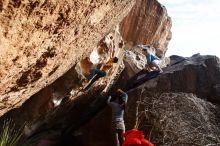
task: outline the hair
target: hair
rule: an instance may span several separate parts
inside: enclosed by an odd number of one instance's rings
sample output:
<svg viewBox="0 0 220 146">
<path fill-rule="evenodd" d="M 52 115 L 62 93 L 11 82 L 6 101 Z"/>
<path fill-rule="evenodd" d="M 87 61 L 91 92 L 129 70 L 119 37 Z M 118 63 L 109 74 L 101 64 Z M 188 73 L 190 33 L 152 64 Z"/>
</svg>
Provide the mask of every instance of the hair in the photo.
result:
<svg viewBox="0 0 220 146">
<path fill-rule="evenodd" d="M 122 105 L 122 109 L 126 110 L 125 109 L 126 105 L 125 104 L 125 100 L 124 102 L 123 98 L 122 95 L 118 96 L 118 104 Z M 123 103 L 124 103 L 124 104 L 123 105 Z"/>
<path fill-rule="evenodd" d="M 111 96 L 112 96 L 112 100 L 115 101 L 118 99 L 119 104 L 122 104 L 124 102 L 123 98 L 122 93 L 117 91 L 118 92 L 114 92 Z"/>
<path fill-rule="evenodd" d="M 123 98 L 120 94 L 120 96 L 118 96 L 118 100 L 119 104 L 125 103 L 124 102 Z"/>
<path fill-rule="evenodd" d="M 123 97 L 124 95 L 120 92 L 118 92 L 118 97 L 117 95 L 118 101 L 118 102 L 120 105 L 124 105 L 121 107 L 125 110 L 126 105 Z"/>
<path fill-rule="evenodd" d="M 118 58 L 116 57 L 113 58 L 113 63 L 117 63 L 118 62 Z"/>
<path fill-rule="evenodd" d="M 147 52 L 148 51 L 147 48 L 143 48 L 142 51 Z"/>
<path fill-rule="evenodd" d="M 107 52 L 108 48 L 107 44 L 102 40 L 98 43 L 98 54 L 102 54 Z"/>
<path fill-rule="evenodd" d="M 122 93 L 121 93 L 117 91 L 118 92 L 113 93 L 112 96 L 112 101 L 116 102 L 121 105 L 125 102 L 123 98 L 123 97 Z M 125 104 L 121 107 L 125 110 L 126 105 Z"/>
</svg>

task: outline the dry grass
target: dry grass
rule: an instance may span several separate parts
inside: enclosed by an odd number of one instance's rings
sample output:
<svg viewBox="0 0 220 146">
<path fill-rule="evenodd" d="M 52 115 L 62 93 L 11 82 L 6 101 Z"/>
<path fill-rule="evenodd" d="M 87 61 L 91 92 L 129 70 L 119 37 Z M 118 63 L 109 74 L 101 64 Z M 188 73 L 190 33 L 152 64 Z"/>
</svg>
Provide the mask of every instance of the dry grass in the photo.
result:
<svg viewBox="0 0 220 146">
<path fill-rule="evenodd" d="M 136 111 L 137 118 L 136 121 L 136 128 L 143 129 L 148 137 L 152 140 L 154 144 L 158 145 L 169 146 L 215 146 L 220 145 L 220 125 L 219 123 L 220 119 L 218 116 L 218 107 L 208 102 L 198 98 L 194 94 L 176 93 L 165 93 L 158 95 L 156 94 L 144 93 L 144 89 L 140 96 L 140 100 L 136 103 L 138 104 Z"/>
</svg>

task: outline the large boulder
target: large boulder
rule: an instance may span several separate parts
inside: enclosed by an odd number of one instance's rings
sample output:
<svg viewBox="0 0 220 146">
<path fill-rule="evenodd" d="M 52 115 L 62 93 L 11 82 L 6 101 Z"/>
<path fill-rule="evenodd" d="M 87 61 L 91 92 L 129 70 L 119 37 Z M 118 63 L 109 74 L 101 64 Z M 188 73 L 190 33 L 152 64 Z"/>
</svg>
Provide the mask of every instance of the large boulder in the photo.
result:
<svg viewBox="0 0 220 146">
<path fill-rule="evenodd" d="M 181 57 L 175 56 L 171 56 L 170 59 L 171 63 L 168 67 L 164 68 L 164 73 L 163 73 L 155 79 L 152 80 L 144 85 L 146 88 L 146 90 L 158 92 L 178 92 L 193 93 L 197 95 L 199 97 L 212 102 L 220 104 L 219 92 L 220 78 L 220 61 L 218 57 L 214 56 L 203 56 L 198 54 L 188 58 Z"/>
<path fill-rule="evenodd" d="M 129 99 L 126 112 L 126 116 L 125 120 L 127 129 L 137 128 L 144 131 L 147 138 L 151 140 L 152 143 L 159 146 L 166 146 L 170 145 L 181 146 L 212 145 L 218 145 L 220 139 L 219 135 L 220 129 L 220 125 L 219 106 L 213 104 L 197 97 L 195 94 L 187 93 L 174 92 L 166 93 L 153 93 L 146 90 L 144 86 L 129 92 Z"/>
<path fill-rule="evenodd" d="M 160 56 L 164 56 L 167 50 L 167 47 L 170 40 L 172 36 L 171 33 L 171 27 L 172 25 L 171 18 L 168 16 L 166 8 L 157 1 L 155 0 L 138 0 L 135 5 L 130 12 L 120 24 L 120 29 L 123 37 L 127 44 L 128 49 L 129 48 L 135 46 L 133 45 L 142 44 L 150 44 L 154 47 L 158 49 L 156 53 Z"/>
<path fill-rule="evenodd" d="M 219 120 L 220 122 L 219 111 L 219 106 L 214 104 L 219 104 L 220 102 L 219 98 L 220 66 L 219 58 L 215 56 L 202 56 L 198 54 L 188 58 L 177 56 L 170 56 L 170 63 L 167 67 L 163 68 L 164 72 L 155 78 L 133 88 L 128 91 L 129 98 L 125 116 L 126 126 L 127 129 L 137 128 L 143 130 L 148 138 L 157 145 L 198 145 L 217 144 L 220 139 L 219 135 L 220 129 Z M 84 141 L 86 141 L 86 145 L 112 145 L 111 124 L 111 112 L 110 108 L 107 108 L 101 112 L 84 127 L 82 128 Z M 117 83 L 118 87 L 130 86 L 130 81 L 128 85 L 128 80 L 143 67 L 144 62 L 141 58 L 140 54 L 136 54 L 133 52 L 128 52 L 124 60 L 125 68 L 121 75 L 121 76 Z M 97 131 L 96 135 L 93 131 Z"/>
<path fill-rule="evenodd" d="M 76 0 L 72 2 L 68 1 L 57 2 L 49 0 L 43 0 L 41 1 L 12 1 L 14 2 L 3 1 L 0 10 L 1 25 L 1 44 L 0 48 L 3 53 L 1 55 L 0 71 L 1 88 L 0 93 L 1 97 L 0 110 L 0 124 L 9 118 L 14 120 L 18 129 L 25 122 L 29 123 L 26 129 L 29 134 L 35 131 L 49 129 L 56 127 L 58 131 L 65 127 L 72 126 L 76 129 L 85 124 L 86 119 L 81 120 L 81 115 L 87 115 L 88 109 L 94 109 L 98 112 L 92 104 L 100 90 L 104 88 L 108 91 L 117 79 L 123 68 L 122 60 L 124 55 L 123 50 L 125 41 L 127 46 L 136 44 L 137 40 L 128 40 L 125 36 L 125 31 L 131 25 L 133 29 L 134 17 L 129 16 L 125 18 L 119 27 L 116 26 L 128 13 L 134 5 L 139 9 L 134 8 L 130 14 L 141 11 L 146 14 L 151 13 L 156 16 L 148 15 L 143 17 L 153 22 L 149 25 L 149 31 L 145 31 L 149 36 L 150 41 L 140 41 L 144 44 L 149 43 L 154 43 L 154 47 L 159 47 L 156 53 L 163 56 L 166 51 L 167 43 L 170 38 L 170 33 L 171 22 L 164 7 L 163 7 L 155 0 L 137 1 L 133 1 L 129 0 L 121 1 L 110 0 L 106 1 L 80 1 Z M 97 83 L 97 90 L 92 93 L 79 94 L 79 88 L 83 86 L 81 72 L 77 63 L 87 57 L 93 58 L 92 55 L 97 53 L 97 47 L 100 40 L 104 41 L 109 49 L 107 55 L 112 46 L 115 50 L 115 55 L 119 57 L 119 63 L 114 68 L 112 74 Z M 135 29 L 129 32 L 130 36 L 137 33 Z M 138 21 L 139 24 L 148 25 L 146 21 Z M 65 104 L 66 98 L 62 97 L 69 97 L 67 105 Z M 126 21 L 132 21 L 132 23 L 122 24 Z M 147 6 L 151 9 L 145 11 Z M 143 35 L 138 38 L 146 37 Z M 77 123 L 71 123 L 72 121 Z"/>
<path fill-rule="evenodd" d="M 1 11 L 0 16 L 2 20 L 0 24 L 1 34 L 1 61 L 0 66 L 1 70 L 0 75 L 1 88 L 0 92 L 1 98 L 0 108 L 1 122 L 8 118 L 14 119 L 18 126 L 27 121 L 36 121 L 39 119 L 44 119 L 45 115 L 50 111 L 60 102 L 59 98 L 69 94 L 75 93 L 75 90 L 82 86 L 80 71 L 77 67 L 77 63 L 81 60 L 90 56 L 91 52 L 94 52 L 99 41 L 103 40 L 107 43 L 108 47 L 112 47 L 116 48 L 116 53 L 122 60 L 123 56 L 122 49 L 124 43 L 119 33 L 124 33 L 123 28 L 128 27 L 129 23 L 125 26 L 116 27 L 114 31 L 111 31 L 128 13 L 136 2 L 131 0 L 121 1 L 77 1 L 72 2 L 66 1 L 58 2 L 47 0 L 43 1 L 26 1 L 28 2 L 18 1 L 14 2 L 3 1 L 1 5 Z M 146 13 L 154 13 L 162 19 L 167 15 L 164 7 L 162 11 L 155 12 L 153 8 Z M 152 7 L 162 8 L 158 2 L 149 0 Z M 152 17 L 148 20 L 155 22 L 159 20 L 158 17 Z M 159 28 L 151 31 L 157 35 Z M 140 7 L 139 1 L 137 1 L 136 6 Z M 22 119 L 18 113 L 23 113 Z M 160 25 L 167 25 L 164 22 Z M 105 82 L 112 82 L 111 79 Z M 146 0 L 144 6 L 148 4 Z M 155 38 L 155 43 L 159 40 Z M 138 9 L 132 9 L 133 12 Z"/>
<path fill-rule="evenodd" d="M 163 70 L 164 72 L 157 77 L 144 84 L 145 88 L 150 91 L 157 92 L 179 92 L 194 93 L 199 97 L 216 103 L 220 103 L 219 95 L 220 73 L 220 61 L 218 57 L 209 55 L 204 55 L 196 54 L 191 57 L 183 57 L 175 55 L 171 56 L 167 59 L 162 60 L 163 64 Z M 127 51 L 124 62 L 126 67 L 121 75 L 119 83 L 123 87 L 127 86 L 127 82 L 122 82 L 128 80 L 137 73 L 143 68 L 145 63 L 145 59 L 141 53 L 131 51 Z"/>
<path fill-rule="evenodd" d="M 79 0 L 69 1 L 66 0 L 62 1 L 45 0 L 23 1 L 19 0 L 13 1 L 5 1 L 1 1 L 0 7 L 0 48 L 1 52 L 0 59 L 0 92 L 1 98 L 0 111 L 0 115 L 2 115 L 11 109 L 21 106 L 31 96 L 52 83 L 68 71 L 78 62 L 90 54 L 100 40 L 116 25 L 122 20 L 134 5 L 135 1 L 129 0 L 117 1 L 113 0 L 103 1 L 92 1 L 94 0 L 84 1 Z M 45 97 L 38 97 L 44 100 Z M 50 99 L 47 96 L 45 100 Z"/>
<path fill-rule="evenodd" d="M 138 128 L 144 131 L 148 138 L 149 138 L 157 145 L 213 145 L 217 145 L 220 140 L 219 134 L 220 128 L 219 122 L 220 120 L 219 113 L 220 95 L 219 97 L 220 69 L 220 61 L 218 57 L 214 56 L 195 54 L 191 57 L 171 56 L 170 59 L 170 63 L 167 67 L 163 68 L 164 72 L 155 78 L 150 80 L 139 86 L 136 86 L 128 92 L 129 94 L 129 98 L 128 107 L 126 113 L 126 127 L 129 129 Z M 130 75 L 136 74 L 134 70 L 130 69 L 131 65 L 127 64 L 128 71 L 130 70 Z M 123 78 L 126 78 L 129 74 L 124 72 Z M 138 67 L 132 63 L 133 66 Z M 127 87 L 127 84 L 123 85 Z"/>
</svg>

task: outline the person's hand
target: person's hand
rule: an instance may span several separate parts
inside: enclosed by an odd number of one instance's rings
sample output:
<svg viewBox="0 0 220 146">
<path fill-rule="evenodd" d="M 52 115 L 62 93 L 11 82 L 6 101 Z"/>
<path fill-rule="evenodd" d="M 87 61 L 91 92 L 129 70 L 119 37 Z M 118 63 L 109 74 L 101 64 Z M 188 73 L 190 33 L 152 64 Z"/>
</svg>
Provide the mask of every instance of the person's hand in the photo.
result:
<svg viewBox="0 0 220 146">
<path fill-rule="evenodd" d="M 124 92 L 119 88 L 116 90 L 119 92 Z"/>
<path fill-rule="evenodd" d="M 100 64 L 104 64 L 105 62 L 105 58 L 103 57 L 101 57 L 99 62 Z"/>
<path fill-rule="evenodd" d="M 149 72 L 150 70 L 149 66 L 147 64 L 144 69 L 144 71 Z"/>
</svg>

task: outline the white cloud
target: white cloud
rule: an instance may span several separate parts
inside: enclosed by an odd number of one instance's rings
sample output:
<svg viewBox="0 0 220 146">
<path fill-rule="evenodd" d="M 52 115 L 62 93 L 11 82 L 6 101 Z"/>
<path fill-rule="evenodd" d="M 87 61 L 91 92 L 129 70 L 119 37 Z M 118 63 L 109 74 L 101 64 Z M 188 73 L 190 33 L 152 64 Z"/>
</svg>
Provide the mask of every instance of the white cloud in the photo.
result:
<svg viewBox="0 0 220 146">
<path fill-rule="evenodd" d="M 207 0 L 159 0 L 162 4 L 166 6 L 168 13 L 171 17 L 173 22 L 172 33 L 173 33 L 173 37 L 170 43 L 167 55 L 177 54 L 184 56 L 190 56 L 196 53 L 216 55 L 220 57 L 220 48 L 218 42 L 219 37 L 220 39 L 220 10 L 219 8 L 220 4 L 220 0 L 211 0 L 213 1 Z"/>
</svg>

